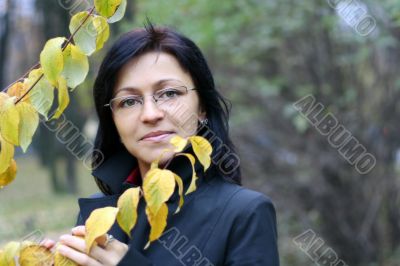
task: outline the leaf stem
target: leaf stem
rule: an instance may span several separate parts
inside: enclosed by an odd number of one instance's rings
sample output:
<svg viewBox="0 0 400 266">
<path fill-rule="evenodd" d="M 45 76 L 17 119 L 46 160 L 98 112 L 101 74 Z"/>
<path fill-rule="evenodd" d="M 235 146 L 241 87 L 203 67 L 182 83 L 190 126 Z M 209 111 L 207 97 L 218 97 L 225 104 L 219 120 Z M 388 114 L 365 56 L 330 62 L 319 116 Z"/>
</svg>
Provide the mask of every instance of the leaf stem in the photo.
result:
<svg viewBox="0 0 400 266">
<path fill-rule="evenodd" d="M 78 27 L 72 34 L 64 44 L 62 48 L 62 51 L 64 51 L 69 44 L 73 42 L 72 41 L 73 38 L 76 34 L 82 27 L 83 25 L 89 18 L 93 13 L 95 9 L 95 7 L 92 7 L 88 14 Z M 16 104 L 20 102 L 36 85 L 44 76 L 44 74 L 42 74 L 18 100 L 14 103 Z M 38 63 L 27 72 L 29 74 L 30 71 L 35 68 L 41 65 Z M 6 90 L 21 79 L 20 77 L 20 79 L 16 81 L 12 84 L 7 87 L 4 91 Z M 23 77 L 23 78 L 26 77 L 27 74 L 26 73 Z"/>
</svg>

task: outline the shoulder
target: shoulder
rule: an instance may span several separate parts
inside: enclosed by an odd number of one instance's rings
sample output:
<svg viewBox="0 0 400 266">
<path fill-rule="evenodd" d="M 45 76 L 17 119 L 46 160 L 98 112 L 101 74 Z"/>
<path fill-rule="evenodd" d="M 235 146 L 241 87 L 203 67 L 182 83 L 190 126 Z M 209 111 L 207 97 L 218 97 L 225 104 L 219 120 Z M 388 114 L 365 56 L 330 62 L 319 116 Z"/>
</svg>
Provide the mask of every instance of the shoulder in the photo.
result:
<svg viewBox="0 0 400 266">
<path fill-rule="evenodd" d="M 232 208 L 242 210 L 247 210 L 256 208 L 261 205 L 274 207 L 271 199 L 266 195 L 260 192 L 223 180 L 218 180 L 220 181 L 215 182 L 215 188 L 221 196 L 228 199 L 227 208 Z"/>
</svg>

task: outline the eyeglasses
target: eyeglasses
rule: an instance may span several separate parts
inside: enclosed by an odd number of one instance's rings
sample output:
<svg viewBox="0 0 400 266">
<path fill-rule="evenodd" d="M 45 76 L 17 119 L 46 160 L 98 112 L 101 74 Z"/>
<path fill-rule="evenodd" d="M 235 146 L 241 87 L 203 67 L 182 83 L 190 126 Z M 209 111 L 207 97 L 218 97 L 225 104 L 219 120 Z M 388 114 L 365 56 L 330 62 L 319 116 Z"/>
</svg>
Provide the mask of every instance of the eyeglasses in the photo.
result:
<svg viewBox="0 0 400 266">
<path fill-rule="evenodd" d="M 196 88 L 189 89 L 185 86 L 180 86 L 169 87 L 164 89 L 158 90 L 155 94 L 151 95 L 155 104 L 159 107 L 168 108 L 180 102 L 185 95 L 187 95 L 190 90 L 196 90 Z M 137 95 L 128 95 L 114 98 L 110 100 L 110 103 L 103 105 L 106 107 L 110 107 L 113 113 L 119 113 L 127 111 L 132 112 L 139 110 L 144 103 L 144 97 Z"/>
</svg>

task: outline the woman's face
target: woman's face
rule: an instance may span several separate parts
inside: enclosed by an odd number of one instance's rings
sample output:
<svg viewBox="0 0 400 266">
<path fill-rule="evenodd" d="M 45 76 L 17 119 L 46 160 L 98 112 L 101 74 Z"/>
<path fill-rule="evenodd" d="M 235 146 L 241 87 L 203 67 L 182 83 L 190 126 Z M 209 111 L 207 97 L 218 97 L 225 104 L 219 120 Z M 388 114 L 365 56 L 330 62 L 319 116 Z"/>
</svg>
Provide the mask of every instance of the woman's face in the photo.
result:
<svg viewBox="0 0 400 266">
<path fill-rule="evenodd" d="M 113 119 L 122 142 L 129 152 L 137 158 L 142 175 L 147 171 L 151 162 L 158 158 L 165 148 L 172 148 L 169 141 L 175 134 L 183 137 L 187 137 L 195 134 L 198 126 L 198 120 L 204 119 L 205 115 L 201 110 L 198 95 L 195 90 L 190 90 L 195 87 L 189 73 L 185 72 L 174 57 L 166 53 L 148 52 L 128 62 L 121 70 L 118 75 L 113 97 L 121 100 L 114 100 L 113 113 Z M 161 164 L 169 159 L 173 153 L 167 153 L 162 157 Z M 151 95 L 155 95 L 156 103 Z M 179 88 L 175 90 L 169 88 Z M 128 98 L 125 96 L 134 96 Z M 141 103 L 142 96 L 144 100 Z"/>
</svg>

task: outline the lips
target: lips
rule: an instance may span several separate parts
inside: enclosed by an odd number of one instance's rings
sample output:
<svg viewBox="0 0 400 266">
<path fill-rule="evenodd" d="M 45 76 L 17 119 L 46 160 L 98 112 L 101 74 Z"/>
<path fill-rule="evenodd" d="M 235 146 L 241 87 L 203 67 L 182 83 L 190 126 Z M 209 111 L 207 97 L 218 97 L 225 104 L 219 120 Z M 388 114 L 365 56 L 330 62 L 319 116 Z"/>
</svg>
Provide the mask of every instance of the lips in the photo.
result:
<svg viewBox="0 0 400 266">
<path fill-rule="evenodd" d="M 168 137 L 175 132 L 169 131 L 155 131 L 150 133 L 149 133 L 142 137 L 140 140 L 149 141 L 160 141 Z"/>
</svg>

